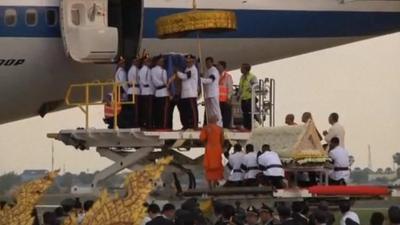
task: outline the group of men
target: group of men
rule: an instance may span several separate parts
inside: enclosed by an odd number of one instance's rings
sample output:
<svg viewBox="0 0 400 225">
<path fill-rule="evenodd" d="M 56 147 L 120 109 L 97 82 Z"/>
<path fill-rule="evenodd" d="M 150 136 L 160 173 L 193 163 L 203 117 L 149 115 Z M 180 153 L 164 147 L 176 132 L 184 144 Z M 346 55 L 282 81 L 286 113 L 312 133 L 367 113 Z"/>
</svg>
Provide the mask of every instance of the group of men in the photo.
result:
<svg viewBox="0 0 400 225">
<path fill-rule="evenodd" d="M 324 139 L 327 144 L 324 147 L 328 152 L 329 157 L 332 159 L 334 168 L 332 172 L 329 176 L 329 183 L 335 185 L 345 185 L 348 181 L 350 177 L 350 171 L 351 161 L 349 153 L 345 147 L 345 131 L 343 126 L 339 122 L 339 115 L 336 113 L 331 113 L 328 118 L 328 121 L 331 126 L 328 131 L 323 131 L 323 138 L 317 130 L 321 140 Z M 288 126 L 292 126 L 297 125 L 295 118 L 293 114 L 288 114 L 285 118 L 285 122 Z M 310 120 L 312 120 L 312 116 L 310 112 L 305 112 L 302 116 L 302 122 L 306 123 Z"/>
<path fill-rule="evenodd" d="M 172 120 L 174 108 L 178 108 L 183 129 L 197 129 L 199 123 L 197 102 L 202 84 L 204 93 L 205 107 L 205 124 L 211 116 L 218 119 L 217 125 L 226 128 L 232 128 L 232 107 L 231 102 L 233 95 L 233 83 L 232 76 L 226 71 L 227 65 L 225 61 L 220 61 L 215 65 L 213 57 L 207 57 L 205 61 L 206 70 L 203 75 L 199 74 L 196 57 L 192 55 L 185 55 L 185 67 L 182 71 L 175 66 L 172 74 L 168 74 L 165 67 L 165 57 L 161 55 L 152 58 L 148 57 L 134 58 L 128 71 L 127 64 L 125 60 L 121 58 L 118 65 L 115 76 L 115 81 L 121 84 L 121 95 L 126 102 L 134 102 L 134 104 L 123 104 L 121 108 L 117 110 L 119 115 L 118 127 L 123 128 L 128 128 L 137 127 L 151 129 L 172 129 L 173 124 Z M 251 66 L 248 64 L 243 64 L 241 70 L 243 74 L 239 87 L 239 93 L 244 120 L 243 124 L 246 129 L 251 129 L 251 86 L 255 84 L 257 80 L 255 76 L 250 73 Z M 105 121 L 110 128 L 114 126 L 112 118 L 113 105 L 106 103 L 105 110 Z"/>
<path fill-rule="evenodd" d="M 275 202 L 274 208 L 263 202 L 259 208 L 252 205 L 248 206 L 247 209 L 242 208 L 240 202 L 236 201 L 234 206 L 214 199 L 212 203 L 213 214 L 208 217 L 203 216 L 207 213 L 209 216 L 211 212 L 206 212 L 205 209 L 200 209 L 197 199 L 189 199 L 182 204 L 181 209 L 175 209 L 174 205 L 169 203 L 165 204 L 161 209 L 158 205 L 153 203 L 148 206 L 148 216 L 143 223 L 143 225 L 207 225 L 213 224 L 218 225 L 331 225 L 335 224 L 335 214 L 330 210 L 328 202 L 322 200 L 317 207 L 311 210 L 306 202 L 302 201 L 296 201 L 291 203 L 291 205 L 286 202 Z M 338 204 L 341 215 L 337 224 L 344 225 L 360 225 L 361 221 L 357 213 L 352 210 L 352 202 L 349 200 L 341 200 Z M 396 225 L 400 224 L 400 208 L 397 206 L 392 206 L 388 209 L 387 218 L 389 225 Z M 385 221 L 385 216 L 380 212 L 375 212 L 371 215 L 369 225 L 383 225 Z M 365 220 L 364 224 L 367 224 Z"/>
<path fill-rule="evenodd" d="M 254 146 L 251 144 L 246 145 L 246 153 L 243 153 L 241 145 L 237 144 L 234 147 L 234 152 L 228 156 L 228 162 L 227 167 L 231 170 L 230 175 L 224 186 L 258 186 L 259 184 L 266 185 L 271 185 L 276 188 L 283 188 L 284 186 L 283 180 L 284 176 L 284 170 L 280 159 L 277 153 L 271 150 L 269 145 L 263 145 L 261 151 L 257 152 L 254 151 Z"/>
</svg>

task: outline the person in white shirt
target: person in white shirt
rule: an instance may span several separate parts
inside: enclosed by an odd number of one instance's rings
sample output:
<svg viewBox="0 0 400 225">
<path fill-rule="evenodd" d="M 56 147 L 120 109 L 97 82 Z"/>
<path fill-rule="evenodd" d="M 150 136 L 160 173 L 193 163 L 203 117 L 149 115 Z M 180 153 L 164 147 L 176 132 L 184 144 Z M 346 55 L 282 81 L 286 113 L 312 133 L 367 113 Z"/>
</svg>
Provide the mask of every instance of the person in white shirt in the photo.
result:
<svg viewBox="0 0 400 225">
<path fill-rule="evenodd" d="M 257 176 L 260 172 L 259 167 L 257 161 L 257 154 L 254 150 L 254 146 L 252 144 L 248 144 L 247 146 L 246 144 L 246 154 L 243 158 L 243 161 L 241 167 L 245 172 L 244 179 L 244 183 L 243 181 L 244 186 L 257 186 L 258 184 L 257 180 Z"/>
<path fill-rule="evenodd" d="M 123 108 L 129 108 L 127 118 L 129 121 L 129 126 L 130 128 L 134 127 L 138 127 L 138 96 L 140 93 L 140 86 L 138 82 L 139 60 L 137 57 L 132 60 L 132 64 L 128 72 L 127 78 L 128 82 L 128 90 L 127 92 L 128 96 L 127 100 L 128 102 L 132 102 L 133 100 L 134 104 L 132 105 L 122 105 Z M 127 106 L 129 107 L 124 107 Z"/>
<path fill-rule="evenodd" d="M 333 171 L 329 174 L 329 184 L 336 185 L 346 185 L 350 177 L 350 159 L 348 151 L 339 145 L 339 138 L 335 137 L 331 139 L 330 145 L 330 149 L 328 153 L 329 157 L 332 159 L 334 167 Z"/>
<path fill-rule="evenodd" d="M 121 58 L 120 58 L 119 62 L 118 60 L 117 69 L 115 75 L 115 82 L 120 83 L 121 85 L 121 90 L 120 88 L 121 94 L 121 98 L 122 98 L 126 97 L 128 89 L 127 82 L 127 74 L 125 69 L 126 65 L 126 63 L 125 59 Z"/>
<path fill-rule="evenodd" d="M 340 221 L 340 225 L 360 225 L 360 220 L 358 216 L 355 212 L 351 211 L 351 202 L 348 200 L 344 200 L 340 202 L 339 203 L 339 208 L 342 215 L 342 217 Z"/>
<path fill-rule="evenodd" d="M 140 88 L 139 103 L 138 108 L 139 106 L 139 126 L 142 128 L 153 128 L 153 123 L 152 119 L 153 117 L 153 105 L 154 89 L 151 77 L 151 68 L 150 70 L 151 62 L 151 58 L 147 57 L 143 59 L 143 64 L 138 73 L 138 77 Z"/>
<path fill-rule="evenodd" d="M 180 79 L 182 81 L 181 86 L 181 94 L 180 103 L 181 111 L 182 115 L 183 129 L 198 129 L 198 110 L 197 106 L 198 86 L 198 71 L 195 65 L 196 58 L 192 55 L 186 55 L 186 68 L 184 73 L 177 71 L 169 83 L 176 79 Z"/>
<path fill-rule="evenodd" d="M 325 140 L 328 144 L 330 143 L 332 138 L 336 137 L 339 138 L 340 142 L 340 146 L 344 148 L 345 146 L 345 131 L 343 126 L 338 122 L 339 120 L 339 115 L 336 113 L 331 113 L 328 119 L 329 123 L 331 126 L 328 131 L 323 131 L 324 138 Z"/>
<path fill-rule="evenodd" d="M 263 184 L 266 185 L 271 185 L 276 188 L 283 188 L 283 184 L 284 172 L 281 161 L 277 153 L 271 150 L 269 145 L 266 144 L 262 146 L 262 152 L 263 153 L 258 156 L 258 162 L 260 170 L 262 170 L 262 175 L 261 179 Z"/>
<path fill-rule="evenodd" d="M 164 68 L 164 59 L 161 55 L 154 58 L 155 67 L 151 68 L 151 78 L 155 89 L 154 108 L 153 110 L 154 114 L 154 128 L 159 129 L 166 129 L 168 126 L 167 122 L 169 117 L 169 92 L 167 87 L 168 85 L 168 79 L 166 70 Z"/>
<path fill-rule="evenodd" d="M 206 119 L 205 124 L 211 118 L 215 116 L 218 120 L 217 125 L 223 128 L 221 111 L 219 103 L 219 83 L 220 75 L 218 69 L 214 65 L 214 61 L 212 57 L 207 57 L 205 63 L 206 61 L 206 66 L 207 70 L 203 78 L 202 76 L 201 81 L 204 87 L 205 107 Z"/>
<path fill-rule="evenodd" d="M 227 187 L 231 187 L 235 186 L 237 187 L 242 185 L 244 177 L 244 172 L 241 168 L 242 163 L 245 155 L 242 151 L 242 147 L 239 143 L 234 145 L 234 150 L 233 154 L 229 155 L 227 167 L 231 170 L 230 175 L 227 181 L 224 186 Z"/>
</svg>

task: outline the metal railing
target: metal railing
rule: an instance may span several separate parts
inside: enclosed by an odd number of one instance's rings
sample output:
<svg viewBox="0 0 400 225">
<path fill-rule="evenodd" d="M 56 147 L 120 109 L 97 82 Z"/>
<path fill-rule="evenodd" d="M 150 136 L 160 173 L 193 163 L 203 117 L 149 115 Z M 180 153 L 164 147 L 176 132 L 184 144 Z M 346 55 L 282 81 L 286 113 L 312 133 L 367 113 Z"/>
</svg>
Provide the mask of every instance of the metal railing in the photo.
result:
<svg viewBox="0 0 400 225">
<path fill-rule="evenodd" d="M 89 110 L 89 106 L 103 105 L 107 104 L 106 96 L 110 93 L 112 94 L 111 105 L 113 106 L 114 114 L 114 129 L 118 129 L 118 108 L 122 105 L 130 104 L 131 105 L 135 104 L 133 97 L 131 101 L 125 101 L 121 95 L 123 86 L 130 86 L 134 87 L 136 84 L 129 82 L 117 82 L 109 81 L 105 82 L 95 81 L 90 83 L 76 84 L 72 84 L 68 89 L 65 98 L 65 102 L 67 106 L 78 107 L 85 115 L 85 129 L 89 129 L 89 117 L 90 119 Z"/>
<path fill-rule="evenodd" d="M 254 129 L 257 121 L 263 128 L 265 126 L 265 122 L 268 118 L 270 128 L 271 127 L 275 126 L 275 80 L 270 78 L 266 78 L 263 80 L 258 80 L 258 83 L 252 86 L 251 112 L 252 124 L 252 130 Z"/>
</svg>

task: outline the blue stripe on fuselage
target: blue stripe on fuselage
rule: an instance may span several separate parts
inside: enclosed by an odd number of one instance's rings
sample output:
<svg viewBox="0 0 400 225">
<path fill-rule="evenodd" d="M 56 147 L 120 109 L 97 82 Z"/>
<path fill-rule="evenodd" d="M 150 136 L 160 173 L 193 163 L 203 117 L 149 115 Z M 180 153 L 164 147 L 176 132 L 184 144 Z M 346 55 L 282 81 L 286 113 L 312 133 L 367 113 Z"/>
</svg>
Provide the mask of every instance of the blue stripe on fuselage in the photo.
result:
<svg viewBox="0 0 400 225">
<path fill-rule="evenodd" d="M 400 30 L 400 12 L 348 12 L 326 11 L 294 11 L 272 10 L 235 10 L 238 22 L 238 29 L 234 32 L 202 33 L 201 36 L 205 38 L 290 38 L 313 37 L 340 37 L 359 36 L 376 35 L 394 32 Z M 58 7 L 8 7 L 0 6 L 0 37 L 60 37 L 60 26 L 52 27 L 47 26 L 46 21 L 46 14 L 47 10 L 56 9 L 58 12 Z M 155 22 L 158 17 L 174 13 L 186 11 L 187 9 L 146 8 L 144 15 L 145 25 L 143 31 L 143 38 L 156 38 L 156 29 Z M 18 21 L 16 27 L 6 27 L 4 24 L 4 11 L 9 8 L 16 8 L 18 15 Z M 38 25 L 34 27 L 29 27 L 25 25 L 25 11 L 30 8 L 35 8 L 38 12 L 39 18 Z M 188 38 L 194 38 L 190 34 Z"/>
</svg>

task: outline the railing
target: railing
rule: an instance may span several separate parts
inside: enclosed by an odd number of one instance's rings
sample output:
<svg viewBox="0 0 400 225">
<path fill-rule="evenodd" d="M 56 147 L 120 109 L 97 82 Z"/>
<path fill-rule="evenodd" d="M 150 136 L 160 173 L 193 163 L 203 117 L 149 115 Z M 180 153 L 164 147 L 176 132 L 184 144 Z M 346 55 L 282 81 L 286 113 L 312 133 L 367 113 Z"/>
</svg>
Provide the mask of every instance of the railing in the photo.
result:
<svg viewBox="0 0 400 225">
<path fill-rule="evenodd" d="M 253 85 L 252 88 L 251 110 L 252 126 L 252 131 L 254 128 L 258 119 L 259 124 L 263 127 L 265 126 L 265 122 L 268 116 L 269 124 L 270 128 L 271 127 L 275 126 L 275 80 L 270 78 L 266 78 L 263 80 L 258 80 L 258 83 Z"/>
<path fill-rule="evenodd" d="M 111 82 L 113 81 L 104 82 L 96 81 L 91 83 L 75 84 L 70 85 L 67 91 L 65 98 L 65 102 L 67 106 L 79 107 L 85 115 L 85 129 L 89 129 L 89 107 L 97 105 L 105 105 L 107 101 L 105 98 L 107 94 L 112 93 L 111 105 L 113 106 L 114 114 L 114 129 L 118 129 L 118 110 L 119 106 L 129 104 L 135 104 L 133 97 L 131 101 L 121 101 L 121 91 L 124 85 L 132 85 L 133 88 L 135 83 L 121 82 Z M 79 100 L 75 100 L 76 97 Z"/>
</svg>

